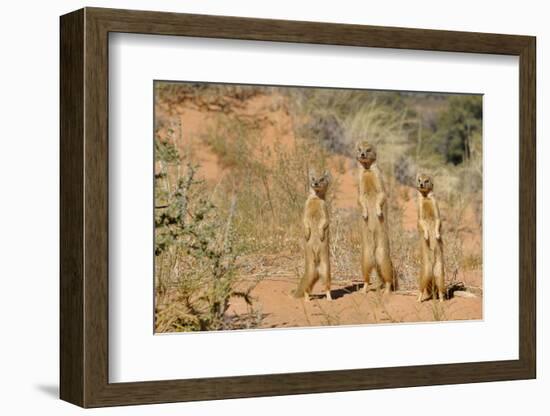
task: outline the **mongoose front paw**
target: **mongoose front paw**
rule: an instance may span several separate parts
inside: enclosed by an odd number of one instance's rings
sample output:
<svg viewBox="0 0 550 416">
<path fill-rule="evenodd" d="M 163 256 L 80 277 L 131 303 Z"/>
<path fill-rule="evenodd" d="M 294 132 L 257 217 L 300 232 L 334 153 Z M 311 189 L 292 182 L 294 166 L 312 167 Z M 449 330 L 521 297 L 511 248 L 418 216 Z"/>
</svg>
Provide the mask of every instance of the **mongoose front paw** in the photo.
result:
<svg viewBox="0 0 550 416">
<path fill-rule="evenodd" d="M 321 228 L 319 231 L 320 239 L 321 242 L 324 241 L 325 237 L 325 230 Z"/>
<path fill-rule="evenodd" d="M 366 222 L 368 219 L 368 213 L 367 211 L 363 211 L 362 213 L 362 217 Z"/>
<path fill-rule="evenodd" d="M 429 239 L 429 234 L 426 230 L 424 233 L 424 238 L 427 242 Z"/>
<path fill-rule="evenodd" d="M 381 208 L 379 206 L 376 211 L 377 216 L 380 218 L 384 217 L 383 216 L 383 212 Z"/>
<path fill-rule="evenodd" d="M 435 237 L 437 241 L 438 240 L 441 240 L 441 236 L 440 233 L 436 233 Z"/>
</svg>

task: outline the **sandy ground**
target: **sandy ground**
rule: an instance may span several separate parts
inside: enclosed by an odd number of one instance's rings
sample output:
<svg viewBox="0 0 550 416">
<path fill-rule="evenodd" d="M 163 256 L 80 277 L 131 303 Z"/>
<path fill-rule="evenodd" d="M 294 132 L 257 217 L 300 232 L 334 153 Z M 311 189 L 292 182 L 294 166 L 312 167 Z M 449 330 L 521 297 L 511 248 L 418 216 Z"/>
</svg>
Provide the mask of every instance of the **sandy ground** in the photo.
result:
<svg viewBox="0 0 550 416">
<path fill-rule="evenodd" d="M 418 303 L 414 292 L 397 292 L 386 295 L 377 290 L 372 290 L 365 294 L 361 292 L 362 283 L 352 283 L 339 282 L 335 283 L 331 292 L 333 300 L 329 302 L 319 291 L 319 286 L 309 302 L 291 297 L 291 290 L 296 287 L 296 281 L 288 279 L 265 279 L 256 286 L 252 294 L 261 310 L 262 318 L 259 328 L 268 328 L 363 324 L 463 320 L 479 319 L 482 315 L 482 297 L 470 298 L 454 297 L 442 303 L 430 300 Z M 246 315 L 249 311 L 244 301 L 235 298 L 230 306 L 229 315 Z"/>
</svg>

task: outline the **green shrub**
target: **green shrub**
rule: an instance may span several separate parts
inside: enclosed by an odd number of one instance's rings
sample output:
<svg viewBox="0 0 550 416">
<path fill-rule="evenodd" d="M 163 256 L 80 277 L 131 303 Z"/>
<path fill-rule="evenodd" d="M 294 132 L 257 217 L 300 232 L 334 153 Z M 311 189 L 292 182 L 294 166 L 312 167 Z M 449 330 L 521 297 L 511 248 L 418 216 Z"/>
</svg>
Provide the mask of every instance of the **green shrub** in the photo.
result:
<svg viewBox="0 0 550 416">
<path fill-rule="evenodd" d="M 230 208 L 226 216 L 222 216 L 220 211 L 209 198 L 201 181 L 196 179 L 197 167 L 188 164 L 184 175 L 175 179 L 174 185 L 170 188 L 168 171 L 165 169 L 155 176 L 156 203 L 155 210 L 155 261 L 157 290 L 156 315 L 156 327 L 159 332 L 227 329 L 233 326 L 233 319 L 226 315 L 232 297 L 242 297 L 250 306 L 252 302 L 250 295 L 251 287 L 243 290 L 238 288 L 237 269 L 236 260 L 239 252 L 235 250 L 233 222 L 237 200 L 235 196 L 231 199 Z M 160 161 L 178 163 L 179 156 L 175 148 L 166 141 L 157 140 L 157 155 Z"/>
</svg>

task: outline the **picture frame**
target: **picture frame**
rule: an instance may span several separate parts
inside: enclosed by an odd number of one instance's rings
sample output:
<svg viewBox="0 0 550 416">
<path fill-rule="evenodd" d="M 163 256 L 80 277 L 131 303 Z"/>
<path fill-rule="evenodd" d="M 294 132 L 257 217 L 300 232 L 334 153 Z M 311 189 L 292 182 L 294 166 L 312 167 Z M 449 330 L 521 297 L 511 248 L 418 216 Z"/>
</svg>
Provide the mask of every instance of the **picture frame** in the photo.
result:
<svg viewBox="0 0 550 416">
<path fill-rule="evenodd" d="M 60 303 L 60 399 L 84 407 L 95 407 L 297 394 L 527 379 L 536 377 L 536 76 L 536 38 L 525 36 L 276 20 L 93 8 L 84 8 L 60 17 L 60 24 Z M 519 359 L 513 360 L 324 371 L 118 383 L 109 383 L 109 299 L 108 126 L 109 57 L 108 36 L 112 32 L 331 45 L 505 55 L 519 56 L 519 197 Z"/>
</svg>

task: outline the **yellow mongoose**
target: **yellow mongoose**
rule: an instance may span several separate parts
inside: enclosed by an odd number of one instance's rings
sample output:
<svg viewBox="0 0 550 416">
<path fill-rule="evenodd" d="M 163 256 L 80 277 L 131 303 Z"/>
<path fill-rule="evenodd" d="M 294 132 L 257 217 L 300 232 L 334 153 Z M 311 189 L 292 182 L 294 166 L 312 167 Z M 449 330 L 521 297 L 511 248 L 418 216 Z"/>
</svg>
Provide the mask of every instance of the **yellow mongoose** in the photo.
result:
<svg viewBox="0 0 550 416">
<path fill-rule="evenodd" d="M 293 296 L 298 298 L 302 297 L 306 300 L 309 300 L 309 296 L 313 287 L 320 277 L 328 300 L 332 300 L 330 291 L 331 283 L 330 263 L 329 254 L 329 219 L 327 205 L 325 200 L 329 182 L 329 174 L 325 171 L 322 176 L 316 176 L 314 172 L 310 176 L 310 193 L 306 201 L 305 205 L 303 221 L 305 230 L 305 272 Z"/>
<path fill-rule="evenodd" d="M 393 267 L 390 256 L 390 247 L 386 224 L 387 218 L 386 195 L 380 172 L 376 164 L 377 156 L 374 146 L 365 141 L 359 141 L 356 146 L 356 158 L 359 163 L 358 177 L 359 185 L 358 201 L 363 219 L 362 224 L 362 246 L 361 257 L 362 275 L 365 283 L 363 289 L 366 294 L 368 290 L 372 270 L 376 268 L 378 276 L 384 283 L 386 293 L 391 292 L 393 281 Z"/>
<path fill-rule="evenodd" d="M 443 302 L 445 294 L 445 282 L 443 252 L 443 245 L 441 237 L 441 222 L 439 209 L 437 201 L 433 193 L 433 183 L 431 177 L 425 174 L 417 175 L 416 185 L 418 192 L 418 228 L 420 236 L 421 267 L 419 279 L 419 292 L 418 301 L 421 302 L 431 297 L 435 298 L 436 290 L 438 294 L 440 302 Z"/>
</svg>

